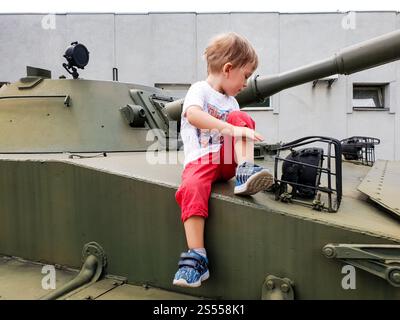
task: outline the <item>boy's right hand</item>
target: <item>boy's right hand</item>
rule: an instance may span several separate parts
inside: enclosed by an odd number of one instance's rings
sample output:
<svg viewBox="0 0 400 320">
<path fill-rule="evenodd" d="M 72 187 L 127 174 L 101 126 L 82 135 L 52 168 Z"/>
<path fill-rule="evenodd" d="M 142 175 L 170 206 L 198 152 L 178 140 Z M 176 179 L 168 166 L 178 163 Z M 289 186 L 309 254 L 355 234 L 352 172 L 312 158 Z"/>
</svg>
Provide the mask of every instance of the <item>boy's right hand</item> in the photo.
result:
<svg viewBox="0 0 400 320">
<path fill-rule="evenodd" d="M 254 141 L 263 141 L 264 139 L 264 137 L 259 133 L 255 131 L 250 128 L 246 127 L 232 126 L 232 136 L 237 138 L 239 137 L 246 138 L 250 139 Z"/>
</svg>

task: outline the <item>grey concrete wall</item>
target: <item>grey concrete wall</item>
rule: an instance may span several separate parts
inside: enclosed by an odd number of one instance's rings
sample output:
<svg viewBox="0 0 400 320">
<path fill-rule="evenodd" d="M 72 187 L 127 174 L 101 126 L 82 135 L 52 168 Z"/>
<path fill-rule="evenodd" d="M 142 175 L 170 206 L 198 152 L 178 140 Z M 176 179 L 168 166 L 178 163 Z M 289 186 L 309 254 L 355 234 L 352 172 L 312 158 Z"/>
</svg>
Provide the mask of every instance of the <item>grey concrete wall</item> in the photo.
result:
<svg viewBox="0 0 400 320">
<path fill-rule="evenodd" d="M 7 81 L 12 82 L 26 74 L 26 66 L 29 65 L 50 69 L 57 74 L 63 73 L 61 65 L 63 61 L 62 55 L 68 43 L 66 36 L 68 29 L 66 15 L 58 15 L 56 20 L 57 24 L 57 30 L 43 30 L 41 22 L 44 15 L 0 15 L 0 77 L 1 81 Z"/>
<path fill-rule="evenodd" d="M 156 83 L 189 84 L 206 77 L 206 65 L 202 56 L 204 49 L 211 37 L 221 32 L 234 31 L 246 36 L 254 45 L 260 57 L 260 64 L 257 73 L 262 75 L 282 72 L 330 56 L 341 48 L 400 28 L 400 15 L 395 12 L 356 12 L 354 28 L 343 28 L 343 22 L 348 13 L 294 14 L 264 13 L 212 13 L 206 14 L 184 13 L 115 14 L 64 14 L 55 16 L 55 29 L 43 29 L 42 24 L 43 14 L 10 14 L 0 15 L 0 81 L 14 81 L 24 75 L 26 64 L 53 70 L 53 79 L 67 72 L 60 66 L 64 62 L 63 53 L 71 41 L 83 42 L 90 50 L 90 64 L 79 74 L 86 79 L 112 80 L 112 67 L 119 67 L 119 81 L 152 85 Z M 258 131 L 265 135 L 267 142 L 287 141 L 306 135 L 326 135 L 340 139 L 354 135 L 365 135 L 379 137 L 383 142 L 377 149 L 377 157 L 383 159 L 400 159 L 400 118 L 398 106 L 400 99 L 400 64 L 397 62 L 349 76 L 340 76 L 329 89 L 325 82 L 319 82 L 314 88 L 310 82 L 272 96 L 272 109 L 248 112 L 255 118 Z M 352 83 L 389 83 L 388 103 L 389 111 L 352 111 Z"/>
<path fill-rule="evenodd" d="M 346 131 L 348 135 L 369 135 L 381 138 L 381 145 L 377 146 L 376 152 L 380 158 L 390 159 L 394 159 L 396 151 L 400 149 L 400 135 L 395 136 L 395 124 L 396 120 L 399 116 L 398 112 L 395 112 L 397 108 L 395 100 L 399 101 L 400 95 L 399 89 L 395 90 L 396 84 L 399 80 L 396 69 L 398 68 L 399 62 L 389 64 L 369 70 L 354 74 L 348 77 L 348 84 L 351 88 L 352 83 L 374 82 L 389 83 L 391 91 L 395 91 L 392 97 L 393 104 L 389 104 L 390 111 L 352 111 L 351 104 L 351 94 L 346 96 L 347 102 L 347 129 Z M 391 13 L 367 13 L 357 15 L 357 28 L 346 34 L 346 45 L 348 45 L 392 31 L 397 28 L 397 23 L 398 15 Z M 380 23 L 372 23 L 375 21 Z"/>
</svg>

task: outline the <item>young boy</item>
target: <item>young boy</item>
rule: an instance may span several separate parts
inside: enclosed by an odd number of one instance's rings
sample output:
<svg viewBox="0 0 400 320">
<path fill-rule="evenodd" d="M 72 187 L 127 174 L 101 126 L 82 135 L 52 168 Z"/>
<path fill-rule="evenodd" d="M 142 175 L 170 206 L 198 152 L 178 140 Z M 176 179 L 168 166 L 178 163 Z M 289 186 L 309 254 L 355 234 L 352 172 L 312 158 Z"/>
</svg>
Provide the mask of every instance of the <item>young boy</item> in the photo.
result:
<svg viewBox="0 0 400 320">
<path fill-rule="evenodd" d="M 207 61 L 208 76 L 206 80 L 193 84 L 186 95 L 182 111 L 181 132 L 185 155 L 184 168 L 182 175 L 182 182 L 176 194 L 176 200 L 181 208 L 181 218 L 183 222 L 189 251 L 182 253 L 178 264 L 179 268 L 174 277 L 173 284 L 186 287 L 197 287 L 209 277 L 208 261 L 204 244 L 204 226 L 208 213 L 208 204 L 212 184 L 218 180 L 228 180 L 236 175 L 236 182 L 234 193 L 238 195 L 252 195 L 271 186 L 273 178 L 268 170 L 254 164 L 254 141 L 262 141 L 263 137 L 258 133 L 254 131 L 255 123 L 249 115 L 239 110 L 239 105 L 234 97 L 242 89 L 246 87 L 247 81 L 258 65 L 258 58 L 253 47 L 246 39 L 234 33 L 227 33 L 216 37 L 205 50 L 205 57 Z"/>
</svg>

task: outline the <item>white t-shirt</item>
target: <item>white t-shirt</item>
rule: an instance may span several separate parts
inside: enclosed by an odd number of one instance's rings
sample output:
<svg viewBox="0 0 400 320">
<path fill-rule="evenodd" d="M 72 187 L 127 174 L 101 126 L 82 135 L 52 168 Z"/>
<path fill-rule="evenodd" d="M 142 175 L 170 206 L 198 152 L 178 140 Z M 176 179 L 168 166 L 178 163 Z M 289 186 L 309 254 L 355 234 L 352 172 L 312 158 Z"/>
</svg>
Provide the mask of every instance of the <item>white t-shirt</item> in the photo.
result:
<svg viewBox="0 0 400 320">
<path fill-rule="evenodd" d="M 211 152 L 215 152 L 219 151 L 222 145 L 221 142 L 221 134 L 217 131 L 204 129 L 200 130 L 189 123 L 186 117 L 186 111 L 188 107 L 194 105 L 199 106 L 206 112 L 218 119 L 226 121 L 229 113 L 234 110 L 239 110 L 239 105 L 234 97 L 225 95 L 217 91 L 210 86 L 207 81 L 200 81 L 193 84 L 188 91 L 184 101 L 181 118 L 181 135 L 184 146 L 184 152 L 185 156 L 184 165 L 185 166 L 190 162 L 195 160 Z"/>
</svg>

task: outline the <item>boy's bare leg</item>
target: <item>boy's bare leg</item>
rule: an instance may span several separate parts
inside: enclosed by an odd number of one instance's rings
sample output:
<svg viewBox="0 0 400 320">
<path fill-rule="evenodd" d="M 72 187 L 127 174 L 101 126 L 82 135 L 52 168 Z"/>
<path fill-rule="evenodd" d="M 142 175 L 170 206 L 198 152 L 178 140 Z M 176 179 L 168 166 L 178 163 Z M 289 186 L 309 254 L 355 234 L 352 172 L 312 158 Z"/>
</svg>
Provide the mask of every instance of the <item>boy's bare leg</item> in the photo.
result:
<svg viewBox="0 0 400 320">
<path fill-rule="evenodd" d="M 173 284 L 178 286 L 187 287 L 197 287 L 201 285 L 201 283 L 209 278 L 210 274 L 207 266 L 208 262 L 206 251 L 204 247 L 204 231 L 205 219 L 204 217 L 195 215 L 187 219 L 184 223 L 184 227 L 188 246 L 190 251 L 180 256 L 179 268 L 174 277 Z M 188 259 L 197 260 L 189 264 L 185 261 Z"/>
<path fill-rule="evenodd" d="M 249 162 L 254 163 L 254 141 L 245 137 L 241 137 L 243 138 L 237 138 L 236 137 L 234 146 L 235 152 L 235 160 L 238 165 L 244 162 Z"/>
<path fill-rule="evenodd" d="M 205 220 L 203 217 L 199 216 L 191 216 L 191 217 L 187 219 L 184 223 L 184 227 L 188 246 L 189 249 L 202 248 L 204 248 L 204 230 Z"/>
</svg>

